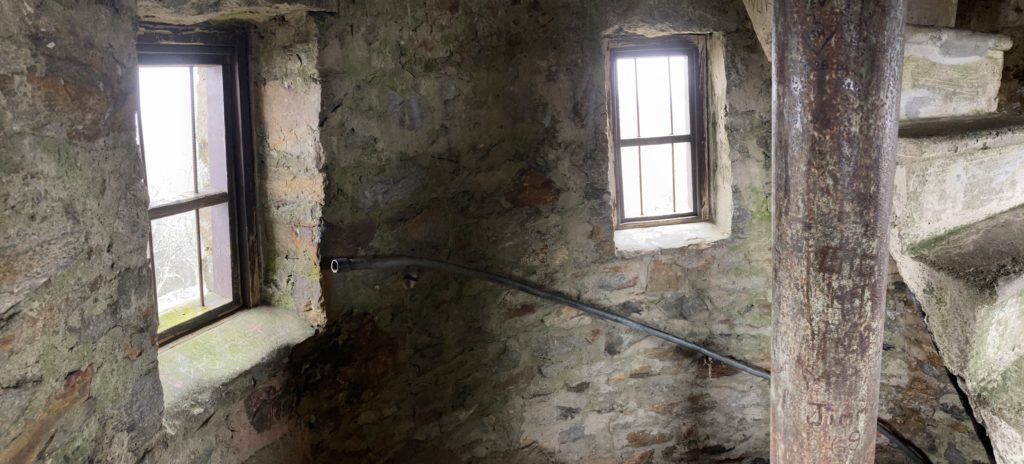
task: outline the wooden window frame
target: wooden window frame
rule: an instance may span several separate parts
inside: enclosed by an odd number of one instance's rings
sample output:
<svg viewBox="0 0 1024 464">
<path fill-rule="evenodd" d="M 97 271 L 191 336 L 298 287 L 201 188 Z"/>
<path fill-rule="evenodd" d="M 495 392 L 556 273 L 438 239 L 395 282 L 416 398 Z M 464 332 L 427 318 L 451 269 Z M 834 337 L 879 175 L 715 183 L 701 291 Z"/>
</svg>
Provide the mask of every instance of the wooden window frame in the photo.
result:
<svg viewBox="0 0 1024 464">
<path fill-rule="evenodd" d="M 232 301 L 203 313 L 158 333 L 158 344 L 163 345 L 207 326 L 239 310 L 257 305 L 260 297 L 260 272 L 257 234 L 255 170 L 248 62 L 248 31 L 243 28 L 204 29 L 151 24 L 142 24 L 137 40 L 138 61 L 140 66 L 180 65 L 220 65 L 224 89 L 225 147 L 228 192 L 201 192 L 189 198 L 151 206 L 149 210 L 150 221 L 226 202 L 228 207 L 232 261 Z M 140 155 L 145 166 L 144 140 L 142 134 L 141 107 L 137 118 L 140 142 Z M 156 283 L 154 278 L 154 306 L 156 303 Z M 152 263 L 152 240 L 150 236 L 150 254 Z"/>
<path fill-rule="evenodd" d="M 616 228 L 621 229 L 707 221 L 712 218 L 709 200 L 710 182 L 709 157 L 707 147 L 707 35 L 687 34 L 653 38 L 641 37 L 617 38 L 608 40 L 608 57 L 609 107 L 609 122 L 614 154 L 615 210 Z M 680 53 L 686 55 L 690 64 L 689 86 L 690 122 L 691 126 L 689 135 L 641 138 L 622 140 L 619 126 L 619 99 L 616 72 L 617 58 L 675 55 Z M 691 142 L 691 174 L 694 204 L 694 212 L 632 218 L 627 218 L 624 212 L 621 152 L 622 146 L 643 146 L 678 142 Z"/>
</svg>

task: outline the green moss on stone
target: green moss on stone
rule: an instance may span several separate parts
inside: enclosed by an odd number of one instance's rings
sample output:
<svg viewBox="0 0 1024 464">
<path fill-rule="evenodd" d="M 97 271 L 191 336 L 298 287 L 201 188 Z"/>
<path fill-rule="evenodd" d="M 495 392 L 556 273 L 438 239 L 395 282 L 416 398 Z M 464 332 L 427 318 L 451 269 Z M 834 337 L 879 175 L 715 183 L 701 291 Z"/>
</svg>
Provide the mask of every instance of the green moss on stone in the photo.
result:
<svg viewBox="0 0 1024 464">
<path fill-rule="evenodd" d="M 163 331 L 196 317 L 215 308 L 199 305 L 197 301 L 196 303 L 187 303 L 161 314 L 159 318 L 159 324 L 158 331 Z"/>
</svg>

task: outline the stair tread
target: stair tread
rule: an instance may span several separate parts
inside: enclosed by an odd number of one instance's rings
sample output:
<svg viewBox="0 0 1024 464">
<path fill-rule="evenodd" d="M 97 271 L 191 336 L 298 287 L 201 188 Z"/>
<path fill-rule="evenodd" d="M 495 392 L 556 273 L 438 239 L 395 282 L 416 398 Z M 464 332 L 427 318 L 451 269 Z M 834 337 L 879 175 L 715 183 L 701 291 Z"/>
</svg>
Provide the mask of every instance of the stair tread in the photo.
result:
<svg viewBox="0 0 1024 464">
<path fill-rule="evenodd" d="M 1024 206 L 1019 206 L 980 221 L 961 226 L 943 235 L 920 242 L 911 246 L 909 250 L 912 257 L 977 286 L 986 288 L 994 287 L 1001 278 L 1024 272 Z"/>
</svg>

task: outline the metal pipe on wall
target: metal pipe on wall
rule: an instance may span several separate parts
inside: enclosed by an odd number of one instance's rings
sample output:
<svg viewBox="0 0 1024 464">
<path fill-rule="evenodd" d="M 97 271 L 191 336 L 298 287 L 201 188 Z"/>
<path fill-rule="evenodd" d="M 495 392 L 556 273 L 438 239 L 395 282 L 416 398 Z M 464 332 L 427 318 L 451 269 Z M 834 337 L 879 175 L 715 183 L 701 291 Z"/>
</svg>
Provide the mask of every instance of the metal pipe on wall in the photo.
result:
<svg viewBox="0 0 1024 464">
<path fill-rule="evenodd" d="M 410 256 L 364 256 L 345 258 L 329 258 L 325 260 L 333 274 L 363 270 L 377 270 L 423 268 L 438 270 L 465 277 L 483 280 L 532 295 L 555 303 L 573 308 L 594 317 L 619 324 L 695 352 L 746 373 L 765 380 L 771 380 L 771 374 L 759 367 L 717 352 L 713 350 L 641 322 L 570 298 L 558 292 L 547 290 L 535 284 L 492 272 L 459 265 L 448 262 Z M 909 440 L 899 434 L 888 425 L 880 421 L 876 424 L 878 432 L 905 455 L 910 462 L 916 464 L 931 464 L 931 461 L 921 449 Z M 414 275 L 420 275 L 417 270 Z"/>
<path fill-rule="evenodd" d="M 773 54 L 773 287 L 771 419 L 771 461 L 789 464 L 847 463 L 860 464 L 874 461 L 885 293 L 888 254 L 887 247 L 892 198 L 906 0 L 775 0 Z"/>
</svg>

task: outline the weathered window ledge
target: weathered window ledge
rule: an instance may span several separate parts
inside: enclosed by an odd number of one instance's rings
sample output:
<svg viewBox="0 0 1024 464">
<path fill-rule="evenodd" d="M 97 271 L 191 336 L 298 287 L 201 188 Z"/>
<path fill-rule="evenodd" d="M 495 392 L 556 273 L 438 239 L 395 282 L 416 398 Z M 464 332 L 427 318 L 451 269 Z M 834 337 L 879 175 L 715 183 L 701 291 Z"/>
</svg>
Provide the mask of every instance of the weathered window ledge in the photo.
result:
<svg viewBox="0 0 1024 464">
<path fill-rule="evenodd" d="M 726 238 L 730 235 L 717 224 L 710 222 L 700 222 L 640 228 L 621 229 L 614 232 L 614 239 L 616 251 L 622 253 L 631 253 L 679 248 L 697 245 L 706 245 Z"/>
<path fill-rule="evenodd" d="M 171 433 L 195 420 L 204 420 L 220 405 L 233 400 L 235 388 L 230 387 L 234 381 L 273 375 L 282 368 L 292 347 L 314 334 L 314 328 L 291 310 L 268 307 L 260 307 L 241 311 L 202 331 L 186 337 L 160 350 L 158 357 L 160 378 L 163 390 L 165 414 L 164 424 Z"/>
</svg>

